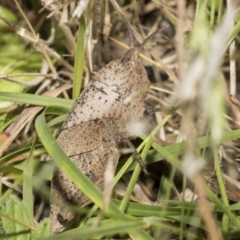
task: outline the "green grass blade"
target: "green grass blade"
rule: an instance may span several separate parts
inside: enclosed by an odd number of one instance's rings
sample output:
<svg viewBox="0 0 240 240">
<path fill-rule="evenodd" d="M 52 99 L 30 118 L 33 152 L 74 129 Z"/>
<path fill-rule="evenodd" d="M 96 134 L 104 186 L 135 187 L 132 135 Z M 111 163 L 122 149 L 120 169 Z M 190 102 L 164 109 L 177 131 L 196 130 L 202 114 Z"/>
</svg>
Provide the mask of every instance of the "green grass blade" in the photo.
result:
<svg viewBox="0 0 240 240">
<path fill-rule="evenodd" d="M 224 180 L 222 174 L 220 163 L 221 160 L 219 159 L 218 154 L 216 147 L 213 148 L 214 156 L 215 173 L 217 177 L 218 184 L 220 191 L 222 197 L 223 203 L 226 207 L 229 207 L 229 203 L 228 198 L 225 187 L 224 182 Z M 224 234 L 227 234 L 229 231 L 229 218 L 225 215 L 223 215 L 222 222 L 222 230 Z"/>
<path fill-rule="evenodd" d="M 139 164 L 137 164 L 136 168 L 135 168 L 130 181 L 128 187 L 121 204 L 120 206 L 120 210 L 123 211 L 125 211 L 131 195 L 135 185 L 138 179 L 139 175 L 141 171 L 141 168 Z M 143 142 L 146 142 L 142 153 L 141 156 L 142 160 L 144 161 L 150 148 L 151 148 L 153 142 L 153 138 L 156 133 L 163 127 L 172 116 L 172 114 L 169 114 L 159 123 L 151 133 L 148 138 Z M 115 184 L 115 181 L 114 182 Z"/>
<path fill-rule="evenodd" d="M 116 234 L 124 234 L 129 232 L 129 230 L 136 230 L 138 229 L 140 230 L 145 227 L 141 221 L 119 222 L 118 220 L 117 222 L 112 220 L 105 220 L 100 223 L 100 226 L 98 226 L 93 229 L 93 227 L 91 226 L 86 226 L 68 231 L 64 233 L 52 237 L 48 240 L 74 239 L 77 235 L 78 239 L 101 239 L 101 236 L 105 236 L 103 237 L 110 236 Z"/>
<path fill-rule="evenodd" d="M 73 80 L 73 98 L 75 101 L 78 97 L 79 96 L 82 84 L 83 74 L 84 63 L 85 51 L 84 49 L 85 23 L 83 14 L 80 18 L 79 23 L 78 36 L 77 41 L 77 45 L 76 49 L 74 65 Z"/>
<path fill-rule="evenodd" d="M 23 174 L 23 204 L 26 209 L 27 212 L 30 219 L 31 224 L 34 224 L 34 215 L 33 210 L 34 208 L 33 203 L 34 205 L 33 194 L 33 154 L 35 146 L 35 141 L 33 141 L 32 148 L 31 148 L 29 156 L 26 162 L 25 163 Z"/>
<path fill-rule="evenodd" d="M 214 203 L 216 205 L 217 209 L 221 210 L 229 219 L 231 221 L 232 225 L 234 225 L 238 228 L 240 228 L 240 219 L 235 216 L 230 210 L 231 208 L 226 206 L 222 203 L 221 199 L 218 198 L 218 196 L 216 196 L 208 186 L 205 186 L 207 195 Z"/>
<path fill-rule="evenodd" d="M 1 92 L 0 90 L 0 100 L 5 101 L 20 103 L 35 105 L 48 107 L 51 106 L 63 107 L 69 109 L 71 108 L 74 102 L 73 100 L 58 98 L 43 96 L 30 94 L 24 93 L 19 93 Z"/>
</svg>

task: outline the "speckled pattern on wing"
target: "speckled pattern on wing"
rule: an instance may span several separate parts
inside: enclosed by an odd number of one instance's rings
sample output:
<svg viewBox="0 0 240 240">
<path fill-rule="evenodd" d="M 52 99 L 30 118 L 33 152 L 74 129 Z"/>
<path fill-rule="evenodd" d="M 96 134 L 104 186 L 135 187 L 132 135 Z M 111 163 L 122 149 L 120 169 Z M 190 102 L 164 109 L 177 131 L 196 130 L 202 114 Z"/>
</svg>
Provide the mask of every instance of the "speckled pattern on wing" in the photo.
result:
<svg viewBox="0 0 240 240">
<path fill-rule="evenodd" d="M 85 122 L 62 130 L 58 137 L 58 141 L 60 145 L 64 150 L 65 152 L 69 157 L 75 155 L 79 154 L 96 149 L 98 147 L 102 144 L 102 130 L 100 127 L 100 123 L 97 122 L 99 121 L 88 121 L 90 122 Z"/>
<path fill-rule="evenodd" d="M 116 167 L 119 158 L 119 154 L 116 148 L 112 147 L 105 146 L 101 146 L 93 151 L 77 155 L 71 158 L 73 162 L 77 167 L 81 169 L 82 173 L 84 173 L 98 188 L 103 189 L 104 185 L 104 181 L 103 174 L 106 168 L 107 161 L 105 160 L 111 158 L 114 163 L 114 167 Z M 58 201 L 61 201 L 64 205 L 71 204 L 84 207 L 90 203 L 90 201 L 75 185 L 60 169 L 58 169 L 52 181 L 52 187 L 51 185 L 52 196 L 58 196 Z M 62 208 L 52 202 L 51 207 L 51 222 L 55 224 L 55 226 L 51 226 L 55 229 L 55 232 L 60 232 L 64 229 L 73 224 L 77 218 L 75 214 L 65 208 Z M 59 222 L 58 219 L 59 214 L 61 215 L 65 222 Z M 88 159 L 88 164 L 83 165 L 81 162 L 86 160 L 84 159 Z"/>
<path fill-rule="evenodd" d="M 104 185 L 104 180 L 103 176 L 109 159 L 111 159 L 113 163 L 115 169 L 118 162 L 119 156 L 119 152 L 115 146 L 115 142 L 114 137 L 116 133 L 110 129 L 113 127 L 113 121 L 109 118 L 102 121 L 101 128 L 103 133 L 102 144 L 95 149 L 94 150 L 71 156 L 71 159 L 73 162 L 81 171 L 84 174 L 99 188 L 103 191 Z M 83 207 L 89 204 L 91 202 L 60 169 L 58 168 L 53 177 L 51 185 L 51 194 L 52 198 L 50 218 L 51 218 L 52 228 L 55 232 L 60 232 L 73 225 L 78 218 L 78 216 L 65 208 L 58 205 L 53 201 L 60 201 L 62 205 L 72 204 Z M 59 216 L 64 220 L 63 222 L 59 221 Z M 83 164 L 86 160 L 87 164 Z"/>
<path fill-rule="evenodd" d="M 62 126 L 60 135 L 57 140 L 61 146 L 74 163 L 99 189 L 103 190 L 104 185 L 104 174 L 109 158 L 113 160 L 115 169 L 119 158 L 119 154 L 117 150 L 118 141 L 117 140 L 120 133 L 125 138 L 130 137 L 130 130 L 132 123 L 139 120 L 143 114 L 143 103 L 149 90 L 150 84 L 145 69 L 139 61 L 139 53 L 131 48 L 122 58 L 112 61 L 99 71 L 94 78 L 82 93 L 75 103 Z M 77 218 L 77 216 L 61 206 L 69 204 L 74 204 L 78 206 L 85 206 L 91 202 L 73 183 L 59 168 L 54 175 L 51 186 L 51 219 L 53 232 L 60 232 L 71 226 Z M 56 199 L 63 204 L 56 204 Z"/>
<path fill-rule="evenodd" d="M 142 116 L 142 104 L 147 94 L 149 89 L 150 84 L 144 67 L 139 63 L 138 70 L 134 69 L 130 61 L 123 62 L 123 58 L 114 60 L 108 64 L 97 73 L 94 79 L 82 93 L 78 100 L 75 103 L 68 117 L 61 128 L 64 129 L 86 122 L 98 119 L 103 119 L 108 117 L 115 118 L 123 132 L 126 132 L 127 128 L 126 124 L 132 122 L 139 120 Z M 132 95 L 134 95 L 129 102 L 125 103 L 125 100 Z"/>
</svg>

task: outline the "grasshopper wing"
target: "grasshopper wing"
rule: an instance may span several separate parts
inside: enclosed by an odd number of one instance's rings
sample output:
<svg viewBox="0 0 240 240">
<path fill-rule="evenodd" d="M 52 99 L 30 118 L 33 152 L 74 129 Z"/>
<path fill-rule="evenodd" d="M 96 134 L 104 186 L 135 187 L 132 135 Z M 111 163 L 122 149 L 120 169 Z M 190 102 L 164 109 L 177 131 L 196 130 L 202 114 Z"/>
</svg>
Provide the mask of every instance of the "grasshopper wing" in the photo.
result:
<svg viewBox="0 0 240 240">
<path fill-rule="evenodd" d="M 67 205 L 74 205 L 79 207 L 83 207 L 91 203 L 91 202 L 84 194 L 81 190 L 77 188 L 75 184 L 63 173 L 61 169 L 58 169 L 55 174 L 52 181 L 51 190 L 51 210 L 50 217 L 52 225 L 52 232 L 61 232 L 69 228 L 75 226 L 79 219 L 79 214 L 73 212 L 67 209 Z M 71 159 L 76 166 L 80 169 L 82 173 L 86 175 L 99 189 L 104 190 L 104 173 L 109 159 L 111 159 L 113 163 L 115 170 L 119 159 L 119 154 L 117 150 L 114 146 L 110 147 L 106 145 L 102 145 L 94 150 L 71 157 Z"/>
<path fill-rule="evenodd" d="M 62 130 L 58 137 L 57 141 L 64 150 L 66 154 L 70 157 L 71 156 L 80 154 L 89 151 L 93 150 L 100 146 L 102 141 L 102 135 L 100 126 L 100 122 L 94 121 L 88 121 L 90 122 L 85 122 Z"/>
</svg>

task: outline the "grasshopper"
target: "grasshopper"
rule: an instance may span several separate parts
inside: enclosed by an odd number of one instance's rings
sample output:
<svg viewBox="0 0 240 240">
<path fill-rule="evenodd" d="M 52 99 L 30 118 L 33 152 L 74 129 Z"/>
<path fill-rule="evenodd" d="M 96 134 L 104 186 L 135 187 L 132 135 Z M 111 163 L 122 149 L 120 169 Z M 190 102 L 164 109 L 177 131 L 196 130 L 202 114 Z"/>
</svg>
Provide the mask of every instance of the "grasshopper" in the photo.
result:
<svg viewBox="0 0 240 240">
<path fill-rule="evenodd" d="M 125 142 L 131 147 L 131 142 L 127 139 L 136 137 L 132 129 L 132 124 L 138 121 L 143 117 L 144 107 L 144 101 L 147 96 L 150 86 L 150 82 L 144 67 L 141 63 L 139 54 L 142 49 L 151 38 L 159 32 L 158 30 L 147 37 L 141 45 L 136 47 L 131 42 L 131 48 L 120 58 L 112 61 L 102 68 L 83 91 L 73 106 L 62 126 L 57 140 L 60 145 L 73 162 L 99 189 L 103 190 L 104 186 L 104 173 L 109 159 L 112 159 L 115 170 L 120 156 L 118 148 L 121 143 Z M 58 204 L 52 201 L 50 215 L 53 232 L 60 232 L 75 224 L 78 220 L 77 215 L 62 206 L 70 204 L 83 207 L 92 202 L 73 183 L 59 168 L 54 175 L 51 186 L 51 199 L 57 199 L 61 204 Z M 146 174 L 146 169 L 135 149 L 135 155 Z M 129 22 L 124 17 L 124 22 L 127 24 L 132 40 L 133 36 Z"/>
</svg>

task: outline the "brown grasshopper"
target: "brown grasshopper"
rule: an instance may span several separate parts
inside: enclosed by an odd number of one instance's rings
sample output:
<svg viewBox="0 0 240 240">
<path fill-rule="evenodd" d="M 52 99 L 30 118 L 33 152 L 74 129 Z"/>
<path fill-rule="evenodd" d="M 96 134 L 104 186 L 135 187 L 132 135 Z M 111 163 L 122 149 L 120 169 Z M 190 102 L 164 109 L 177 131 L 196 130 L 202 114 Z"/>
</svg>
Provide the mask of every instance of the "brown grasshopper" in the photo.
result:
<svg viewBox="0 0 240 240">
<path fill-rule="evenodd" d="M 120 155 L 118 151 L 118 147 L 120 143 L 124 142 L 131 146 L 129 139 L 137 136 L 131 131 L 131 125 L 143 117 L 143 105 L 150 87 L 150 83 L 145 69 L 141 63 L 139 57 L 140 51 L 146 44 L 158 31 L 156 31 L 146 38 L 146 40 L 138 47 L 134 47 L 132 42 L 132 46 L 121 58 L 111 61 L 96 74 L 94 78 L 84 90 L 75 103 L 63 124 L 57 140 L 60 145 L 73 162 L 99 189 L 103 190 L 104 186 L 104 173 L 109 159 L 113 160 L 114 170 L 116 168 Z M 51 186 L 51 211 L 50 215 L 53 232 L 60 232 L 74 225 L 78 219 L 77 215 L 62 206 L 70 204 L 83 207 L 92 202 L 73 184 L 73 182 L 58 168 L 54 175 Z M 132 39 L 133 37 L 129 22 L 127 25 Z M 143 170 L 147 172 L 141 160 L 140 160 Z M 138 161 L 140 159 L 135 150 Z M 56 199 L 61 203 L 57 205 Z"/>
</svg>

